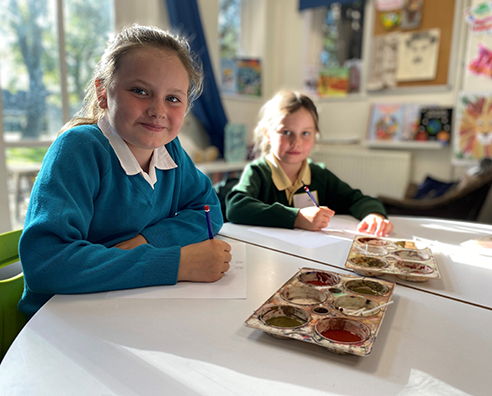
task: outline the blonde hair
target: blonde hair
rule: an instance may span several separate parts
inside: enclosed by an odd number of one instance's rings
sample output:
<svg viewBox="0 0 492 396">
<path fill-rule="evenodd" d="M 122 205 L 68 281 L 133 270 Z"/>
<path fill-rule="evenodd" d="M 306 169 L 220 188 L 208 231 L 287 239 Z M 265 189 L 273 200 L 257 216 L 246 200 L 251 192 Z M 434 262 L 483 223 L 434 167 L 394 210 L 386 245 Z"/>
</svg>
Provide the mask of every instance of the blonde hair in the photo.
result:
<svg viewBox="0 0 492 396">
<path fill-rule="evenodd" d="M 265 134 L 266 131 L 276 125 L 285 115 L 294 113 L 301 108 L 305 108 L 312 115 L 317 133 L 319 129 L 318 125 L 319 119 L 316 107 L 311 99 L 306 95 L 295 91 L 281 90 L 261 108 L 259 115 L 259 121 L 254 131 L 254 151 L 256 155 L 268 155 L 271 149 L 270 144 Z"/>
<path fill-rule="evenodd" d="M 86 93 L 82 107 L 69 122 L 62 127 L 60 133 L 73 127 L 79 125 L 96 123 L 106 110 L 99 107 L 96 86 L 96 81 L 100 81 L 106 89 L 113 84 L 114 75 L 119 66 L 124 55 L 135 49 L 149 46 L 173 52 L 181 61 L 189 77 L 189 86 L 187 94 L 188 100 L 187 111 L 191 108 L 193 103 L 200 95 L 203 89 L 203 73 L 201 61 L 191 52 L 189 44 L 185 39 L 153 26 L 142 26 L 135 24 L 125 28 L 110 42 L 95 69 L 92 78 L 87 87 Z"/>
</svg>

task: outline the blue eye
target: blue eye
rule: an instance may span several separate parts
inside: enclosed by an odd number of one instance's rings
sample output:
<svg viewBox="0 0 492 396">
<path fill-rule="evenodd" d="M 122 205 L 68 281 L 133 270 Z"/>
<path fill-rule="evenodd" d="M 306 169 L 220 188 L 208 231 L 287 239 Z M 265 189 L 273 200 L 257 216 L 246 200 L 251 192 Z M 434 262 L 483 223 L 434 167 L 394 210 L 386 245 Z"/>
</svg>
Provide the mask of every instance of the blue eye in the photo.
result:
<svg viewBox="0 0 492 396">
<path fill-rule="evenodd" d="M 302 131 L 302 136 L 307 137 L 309 137 L 311 134 L 311 132 L 305 131 L 303 133 Z"/>
<path fill-rule="evenodd" d="M 178 103 L 180 102 L 179 98 L 178 98 L 175 96 L 171 96 L 167 98 L 167 100 L 173 103 Z"/>
<path fill-rule="evenodd" d="M 287 130 L 285 130 L 281 132 L 283 134 L 281 135 L 287 136 L 291 135 L 291 132 Z"/>
<path fill-rule="evenodd" d="M 142 89 L 138 88 L 135 88 L 131 90 L 139 95 L 148 95 L 146 91 Z"/>
</svg>

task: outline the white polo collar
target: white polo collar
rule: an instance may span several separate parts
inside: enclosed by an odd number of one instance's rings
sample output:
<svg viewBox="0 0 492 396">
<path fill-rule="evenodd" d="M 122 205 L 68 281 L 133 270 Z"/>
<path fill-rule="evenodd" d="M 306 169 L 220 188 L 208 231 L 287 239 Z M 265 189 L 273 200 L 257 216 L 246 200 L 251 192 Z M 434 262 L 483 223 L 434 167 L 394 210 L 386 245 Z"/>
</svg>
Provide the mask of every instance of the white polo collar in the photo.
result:
<svg viewBox="0 0 492 396">
<path fill-rule="evenodd" d="M 149 173 L 144 172 L 135 157 L 126 143 L 118 134 L 108 121 L 106 116 L 102 116 L 97 123 L 103 134 L 107 137 L 119 160 L 120 164 L 127 175 L 131 176 L 132 175 L 141 174 L 144 178 L 153 188 L 157 180 L 155 168 L 163 170 L 172 169 L 177 167 L 164 145 L 159 147 L 154 150 L 149 167 Z"/>
</svg>

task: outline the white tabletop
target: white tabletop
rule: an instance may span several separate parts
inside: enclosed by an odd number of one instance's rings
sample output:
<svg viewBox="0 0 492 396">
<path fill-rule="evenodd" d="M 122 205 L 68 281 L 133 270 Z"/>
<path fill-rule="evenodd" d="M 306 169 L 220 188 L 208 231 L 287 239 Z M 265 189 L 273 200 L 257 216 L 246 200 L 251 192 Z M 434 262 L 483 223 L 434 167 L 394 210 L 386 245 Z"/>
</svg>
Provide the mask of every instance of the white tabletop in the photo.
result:
<svg viewBox="0 0 492 396">
<path fill-rule="evenodd" d="M 481 236 L 492 235 L 492 225 L 427 218 L 395 216 L 390 218 L 394 226 L 394 230 L 388 237 L 415 240 L 422 240 L 428 243 L 435 257 L 442 279 L 434 279 L 421 283 L 405 281 L 392 275 L 385 275 L 384 278 L 406 286 L 487 308 L 492 309 L 492 257 L 479 254 L 469 249 L 459 246 L 462 242 Z M 249 226 L 226 223 L 221 230 L 220 234 L 234 239 L 294 255 L 328 265 L 332 268 L 345 268 L 345 264 L 353 239 L 358 221 L 351 216 L 334 216 L 326 231 L 314 232 L 299 229 L 291 230 L 274 228 Z"/>
<path fill-rule="evenodd" d="M 244 326 L 244 321 L 302 267 L 326 269 L 326 266 L 263 248 L 246 245 L 247 275 L 247 299 L 173 299 L 111 298 L 112 293 L 55 296 L 31 320 L 18 337 L 0 365 L 0 387 L 2 395 L 225 395 L 433 395 L 488 395 L 492 386 L 490 371 L 492 311 L 397 285 L 393 295 L 394 304 L 389 306 L 371 354 L 366 357 L 333 354 L 318 346 L 300 341 L 275 339 L 261 331 Z"/>
</svg>

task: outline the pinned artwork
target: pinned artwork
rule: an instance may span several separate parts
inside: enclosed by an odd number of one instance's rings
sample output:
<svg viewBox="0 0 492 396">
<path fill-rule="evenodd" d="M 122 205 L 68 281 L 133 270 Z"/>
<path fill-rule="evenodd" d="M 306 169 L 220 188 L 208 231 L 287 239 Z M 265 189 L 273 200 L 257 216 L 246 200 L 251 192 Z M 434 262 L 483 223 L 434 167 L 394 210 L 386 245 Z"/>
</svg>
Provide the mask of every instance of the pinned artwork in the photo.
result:
<svg viewBox="0 0 492 396">
<path fill-rule="evenodd" d="M 393 302 L 391 298 L 395 286 L 393 282 L 376 279 L 370 279 L 309 268 L 302 268 L 245 321 L 245 326 L 261 330 L 277 339 L 293 339 L 318 345 L 334 353 L 343 355 L 350 354 L 361 356 L 366 356 L 370 354 L 388 307 Z"/>
<path fill-rule="evenodd" d="M 408 281 L 417 282 L 423 282 L 433 279 L 437 279 L 441 278 L 436 261 L 431 251 L 427 246 L 418 244 L 414 241 L 361 236 L 356 236 L 352 244 L 345 266 L 364 276 L 375 276 L 379 277 L 388 274 L 396 275 L 397 277 Z"/>
<path fill-rule="evenodd" d="M 402 13 L 402 20 L 400 26 L 403 30 L 416 29 L 421 26 L 420 25 L 422 17 L 422 9 L 424 0 L 405 0 L 405 4 Z"/>
<path fill-rule="evenodd" d="M 454 131 L 454 155 L 456 161 L 477 161 L 486 158 L 492 158 L 492 93 L 480 93 L 462 92 L 459 96 L 457 107 L 457 114 Z"/>
<path fill-rule="evenodd" d="M 431 30 L 407 33 L 401 33 L 398 48 L 398 65 L 396 75 L 397 81 L 417 81 L 432 80 L 436 77 L 439 49 L 440 29 L 429 29 Z"/>
<path fill-rule="evenodd" d="M 370 91 L 377 91 L 396 87 L 396 76 L 398 49 L 399 35 L 398 33 L 390 33 L 388 34 L 375 36 L 372 41 L 371 56 L 368 82 L 366 87 Z"/>
</svg>

